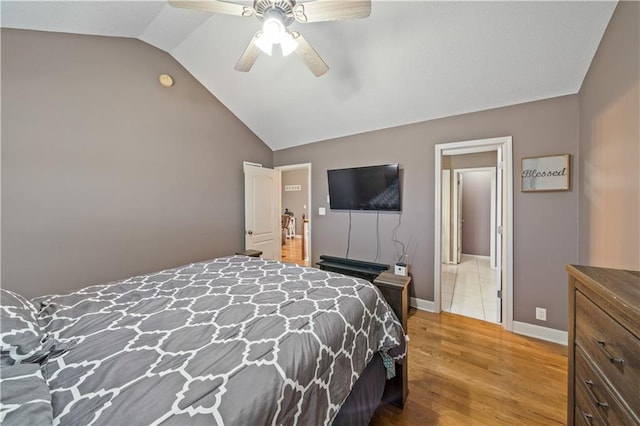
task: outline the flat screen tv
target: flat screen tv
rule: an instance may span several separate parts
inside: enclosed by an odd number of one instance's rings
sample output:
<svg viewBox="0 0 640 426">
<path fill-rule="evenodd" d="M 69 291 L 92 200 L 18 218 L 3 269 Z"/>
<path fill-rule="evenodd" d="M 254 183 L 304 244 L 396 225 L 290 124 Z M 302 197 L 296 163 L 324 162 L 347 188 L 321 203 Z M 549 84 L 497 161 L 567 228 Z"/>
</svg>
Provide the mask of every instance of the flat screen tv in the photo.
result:
<svg viewBox="0 0 640 426">
<path fill-rule="evenodd" d="M 331 170 L 327 170 L 330 205 L 331 210 L 363 210 L 386 211 L 401 211 L 399 168 L 398 164 L 383 165 Z"/>
</svg>

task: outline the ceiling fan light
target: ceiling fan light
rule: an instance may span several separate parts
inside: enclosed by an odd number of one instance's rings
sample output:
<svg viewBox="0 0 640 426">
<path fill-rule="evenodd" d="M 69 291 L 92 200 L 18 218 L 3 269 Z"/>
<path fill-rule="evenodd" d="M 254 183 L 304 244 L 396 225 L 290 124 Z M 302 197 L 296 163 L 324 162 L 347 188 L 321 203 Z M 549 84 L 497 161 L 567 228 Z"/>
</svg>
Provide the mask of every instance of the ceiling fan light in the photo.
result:
<svg viewBox="0 0 640 426">
<path fill-rule="evenodd" d="M 253 42 L 260 50 L 267 54 L 271 56 L 272 54 L 273 44 L 268 38 L 263 35 L 256 37 Z"/>
<path fill-rule="evenodd" d="M 263 26 L 263 34 L 267 39 L 273 43 L 279 43 L 282 38 L 285 34 L 285 27 L 281 20 L 275 17 L 270 17 L 264 21 Z"/>
<path fill-rule="evenodd" d="M 285 33 L 280 40 L 280 44 L 283 56 L 287 56 L 292 53 L 298 48 L 299 44 L 293 37 L 290 33 Z"/>
</svg>

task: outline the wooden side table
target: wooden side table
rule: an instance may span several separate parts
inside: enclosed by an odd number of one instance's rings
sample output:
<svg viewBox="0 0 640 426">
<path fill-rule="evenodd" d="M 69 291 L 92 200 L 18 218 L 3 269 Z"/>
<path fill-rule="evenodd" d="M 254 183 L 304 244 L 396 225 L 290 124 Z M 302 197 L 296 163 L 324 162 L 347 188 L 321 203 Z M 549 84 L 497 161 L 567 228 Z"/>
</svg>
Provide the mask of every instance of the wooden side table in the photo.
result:
<svg viewBox="0 0 640 426">
<path fill-rule="evenodd" d="M 407 335 L 408 297 L 408 287 L 411 281 L 411 277 L 407 276 L 401 276 L 386 272 L 382 272 L 372 283 L 378 287 L 400 321 L 404 331 Z M 408 353 L 402 365 L 396 362 L 396 376 L 387 382 L 382 399 L 403 409 L 408 395 Z"/>
<path fill-rule="evenodd" d="M 252 257 L 259 257 L 261 256 L 263 252 L 262 251 L 249 249 L 249 250 L 240 251 L 235 253 L 237 255 L 242 255 Z"/>
</svg>

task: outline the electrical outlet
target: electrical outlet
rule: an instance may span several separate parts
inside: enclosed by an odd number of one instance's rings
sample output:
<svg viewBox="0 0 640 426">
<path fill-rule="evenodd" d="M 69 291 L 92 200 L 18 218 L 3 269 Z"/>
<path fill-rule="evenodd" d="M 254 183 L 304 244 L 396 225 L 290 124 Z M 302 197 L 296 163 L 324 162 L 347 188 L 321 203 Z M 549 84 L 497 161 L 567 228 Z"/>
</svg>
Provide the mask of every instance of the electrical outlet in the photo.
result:
<svg viewBox="0 0 640 426">
<path fill-rule="evenodd" d="M 544 308 L 536 307 L 536 319 L 539 320 L 546 321 L 546 309 Z"/>
</svg>

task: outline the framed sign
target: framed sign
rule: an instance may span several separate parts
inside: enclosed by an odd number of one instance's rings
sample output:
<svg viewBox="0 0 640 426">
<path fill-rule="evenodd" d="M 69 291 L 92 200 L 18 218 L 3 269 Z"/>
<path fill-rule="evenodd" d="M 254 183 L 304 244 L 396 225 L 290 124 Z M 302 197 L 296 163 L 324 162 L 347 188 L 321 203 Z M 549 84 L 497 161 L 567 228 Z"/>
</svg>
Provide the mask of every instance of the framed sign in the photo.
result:
<svg viewBox="0 0 640 426">
<path fill-rule="evenodd" d="M 521 192 L 548 191 L 564 191 L 569 190 L 569 154 L 551 156 L 522 158 L 521 163 Z"/>
</svg>

